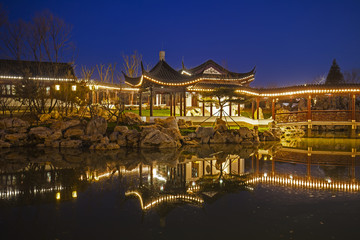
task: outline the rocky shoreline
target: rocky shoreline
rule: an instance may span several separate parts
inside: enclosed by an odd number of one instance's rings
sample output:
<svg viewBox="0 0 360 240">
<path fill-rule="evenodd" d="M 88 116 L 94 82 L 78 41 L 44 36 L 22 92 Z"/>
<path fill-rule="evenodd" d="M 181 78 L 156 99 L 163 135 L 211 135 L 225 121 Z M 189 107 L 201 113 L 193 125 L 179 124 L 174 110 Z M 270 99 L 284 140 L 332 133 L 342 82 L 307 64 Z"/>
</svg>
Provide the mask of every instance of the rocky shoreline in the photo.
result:
<svg viewBox="0 0 360 240">
<path fill-rule="evenodd" d="M 48 127 L 42 126 L 31 127 L 29 123 L 18 118 L 9 118 L 0 120 L 0 148 L 19 147 L 81 148 L 99 150 L 109 150 L 123 148 L 142 148 L 146 149 L 153 148 L 178 148 L 185 145 L 216 144 L 239 144 L 247 146 L 257 145 L 262 141 L 280 141 L 281 133 L 280 129 L 274 128 L 270 131 L 259 132 L 256 127 L 252 129 L 245 127 L 238 129 L 228 129 L 226 123 L 219 118 L 216 122 L 215 127 L 205 127 L 197 126 L 195 132 L 190 132 L 186 136 L 182 136 L 179 126 L 183 128 L 184 124 L 180 119 L 177 123 L 176 118 L 172 117 L 165 119 L 155 119 L 155 124 L 151 125 L 147 125 L 141 122 L 140 118 L 135 114 L 128 113 L 124 115 L 125 123 L 130 124 L 129 126 L 121 125 L 116 126 L 111 133 L 107 132 L 108 124 L 104 117 L 97 116 L 88 121 L 85 120 L 73 119 L 65 121 L 58 120 L 51 123 Z M 136 124 L 136 129 L 132 124 Z"/>
</svg>

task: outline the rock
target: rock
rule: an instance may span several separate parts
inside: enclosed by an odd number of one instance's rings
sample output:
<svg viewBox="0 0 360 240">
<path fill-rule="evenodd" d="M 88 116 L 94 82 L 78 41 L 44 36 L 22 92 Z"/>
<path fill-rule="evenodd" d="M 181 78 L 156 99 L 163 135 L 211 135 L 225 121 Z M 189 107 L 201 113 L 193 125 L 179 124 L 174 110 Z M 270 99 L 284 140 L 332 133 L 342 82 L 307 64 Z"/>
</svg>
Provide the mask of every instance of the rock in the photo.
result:
<svg viewBox="0 0 360 240">
<path fill-rule="evenodd" d="M 104 135 L 106 133 L 107 127 L 107 122 L 105 118 L 99 116 L 95 116 L 94 118 L 89 121 L 86 127 L 86 134 L 89 135 L 93 135 L 100 134 Z"/>
<path fill-rule="evenodd" d="M 179 128 L 186 128 L 187 126 L 187 125 L 184 119 L 179 119 L 177 123 Z"/>
<path fill-rule="evenodd" d="M 118 141 L 116 141 L 119 146 L 121 147 L 125 147 L 127 146 L 127 142 L 126 137 L 125 135 L 118 135 L 117 140 Z"/>
<path fill-rule="evenodd" d="M 227 128 L 226 124 L 219 124 L 215 126 L 214 130 L 221 133 L 222 132 L 224 132 L 228 130 L 228 126 Z"/>
<path fill-rule="evenodd" d="M 66 138 L 79 138 L 84 135 L 84 130 L 83 130 L 79 128 L 69 128 L 65 131 L 64 136 Z"/>
<path fill-rule="evenodd" d="M 195 132 L 196 133 L 196 137 L 198 138 L 211 137 L 213 136 L 215 131 L 214 130 L 212 127 L 198 127 Z"/>
<path fill-rule="evenodd" d="M 165 119 L 155 118 L 154 120 L 155 124 L 159 125 L 165 128 L 179 129 L 178 125 L 176 121 L 175 117 L 169 117 Z"/>
<path fill-rule="evenodd" d="M 79 140 L 64 139 L 59 142 L 59 146 L 62 148 L 78 148 L 82 147 L 82 142 L 83 141 Z M 57 142 L 56 140 L 54 143 Z"/>
<path fill-rule="evenodd" d="M 110 142 L 116 142 L 119 134 L 119 132 L 115 132 L 114 130 L 114 132 L 110 134 L 109 138 Z"/>
<path fill-rule="evenodd" d="M 248 138 L 253 138 L 253 133 L 249 128 L 245 127 L 240 127 L 238 130 L 239 133 L 241 138 L 245 139 Z"/>
<path fill-rule="evenodd" d="M 193 126 L 193 122 L 190 120 L 188 121 L 186 121 L 186 125 L 190 127 Z"/>
<path fill-rule="evenodd" d="M 58 130 L 52 133 L 52 134 L 48 136 L 47 140 L 52 141 L 58 140 L 62 138 L 63 136 L 62 131 L 60 130 Z"/>
<path fill-rule="evenodd" d="M 126 133 L 125 137 L 126 135 L 126 142 L 128 147 L 138 147 L 139 145 L 140 137 L 141 135 L 137 130 L 133 129 L 135 130 L 130 130 Z M 119 142 L 118 140 L 118 144 L 121 146 Z"/>
<path fill-rule="evenodd" d="M 199 142 L 195 140 L 184 140 L 183 143 L 185 145 L 199 145 Z"/>
<path fill-rule="evenodd" d="M 268 131 L 263 131 L 265 132 L 260 132 L 259 135 L 259 140 L 262 141 L 274 141 L 278 140 L 274 135 L 272 132 Z"/>
<path fill-rule="evenodd" d="M 109 139 L 106 135 L 106 137 L 101 138 L 100 143 L 103 144 L 107 144 L 105 145 L 109 144 Z"/>
<path fill-rule="evenodd" d="M 177 144 L 175 140 L 173 139 L 168 135 L 158 130 L 154 130 L 146 135 L 142 140 L 140 144 L 140 147 L 145 148 L 173 148 L 177 147 Z"/>
<path fill-rule="evenodd" d="M 123 134 L 127 132 L 128 131 L 128 127 L 126 126 L 117 126 L 114 128 L 114 132 L 118 132 Z"/>
<path fill-rule="evenodd" d="M 225 143 L 225 138 L 220 132 L 216 131 L 213 137 L 210 141 L 211 144 L 220 144 Z"/>
<path fill-rule="evenodd" d="M 111 150 L 120 149 L 120 146 L 118 144 L 114 143 L 110 143 L 107 145 L 107 149 Z"/>
<path fill-rule="evenodd" d="M 0 140 L 0 148 L 7 148 L 11 147 L 11 144 L 2 140 Z"/>
<path fill-rule="evenodd" d="M 168 135 L 174 139 L 176 141 L 180 141 L 184 138 L 183 137 L 178 129 L 170 128 L 164 128 L 160 130 L 162 132 Z"/>
<path fill-rule="evenodd" d="M 0 120 L 0 129 L 4 129 L 8 131 L 6 132 L 17 133 L 25 133 L 29 127 L 31 125 L 26 121 L 24 121 L 18 118 L 8 118 L 6 119 Z"/>
<path fill-rule="evenodd" d="M 17 142 L 23 140 L 27 138 L 27 134 L 23 133 L 15 133 L 11 134 L 6 134 L 4 138 L 6 139 L 4 140 L 7 140 L 11 142 Z"/>
<path fill-rule="evenodd" d="M 139 115 L 131 112 L 125 112 L 121 117 L 120 121 L 124 124 L 127 125 L 137 125 L 142 123 L 141 119 Z"/>
<path fill-rule="evenodd" d="M 63 131 L 69 128 L 74 127 L 75 127 L 81 124 L 80 120 L 74 119 L 73 120 L 65 121 L 57 121 L 53 123 L 50 127 L 52 129 L 56 131 L 56 130 L 60 130 Z"/>
<path fill-rule="evenodd" d="M 49 137 L 53 132 L 52 130 L 46 127 L 33 127 L 35 128 L 31 128 L 28 134 L 31 136 L 35 137 L 37 139 L 44 139 Z"/>
<path fill-rule="evenodd" d="M 187 137 L 192 138 L 196 138 L 196 136 L 197 136 L 195 132 L 192 132 L 188 134 Z"/>
</svg>

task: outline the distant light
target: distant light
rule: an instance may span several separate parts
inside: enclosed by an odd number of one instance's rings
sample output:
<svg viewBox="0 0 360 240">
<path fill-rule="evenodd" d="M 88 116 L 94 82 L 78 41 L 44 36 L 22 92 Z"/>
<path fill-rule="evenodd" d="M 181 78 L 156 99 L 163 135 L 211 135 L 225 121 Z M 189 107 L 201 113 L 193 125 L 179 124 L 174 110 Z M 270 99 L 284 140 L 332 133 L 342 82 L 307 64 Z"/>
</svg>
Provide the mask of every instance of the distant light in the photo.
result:
<svg viewBox="0 0 360 240">
<path fill-rule="evenodd" d="M 267 177 L 267 173 L 264 173 L 264 177 Z"/>
<path fill-rule="evenodd" d="M 72 196 L 73 198 L 77 198 L 77 191 L 72 191 Z"/>
<path fill-rule="evenodd" d="M 193 186 L 197 185 L 196 184 L 193 180 L 192 185 Z"/>
<path fill-rule="evenodd" d="M 60 89 L 60 85 L 55 85 L 55 90 L 59 91 Z"/>
<path fill-rule="evenodd" d="M 162 191 L 164 190 L 164 186 L 162 184 L 160 187 L 161 192 Z"/>
<path fill-rule="evenodd" d="M 61 196 L 60 192 L 57 192 L 56 195 L 56 199 L 59 200 L 60 200 Z"/>
<path fill-rule="evenodd" d="M 72 91 L 76 91 L 77 87 L 78 86 L 74 85 L 72 87 Z"/>
<path fill-rule="evenodd" d="M 221 185 L 223 182 L 223 180 L 221 178 L 219 182 L 220 182 Z"/>
<path fill-rule="evenodd" d="M 291 178 L 289 179 L 293 179 L 293 176 L 292 175 L 288 176 Z"/>
</svg>

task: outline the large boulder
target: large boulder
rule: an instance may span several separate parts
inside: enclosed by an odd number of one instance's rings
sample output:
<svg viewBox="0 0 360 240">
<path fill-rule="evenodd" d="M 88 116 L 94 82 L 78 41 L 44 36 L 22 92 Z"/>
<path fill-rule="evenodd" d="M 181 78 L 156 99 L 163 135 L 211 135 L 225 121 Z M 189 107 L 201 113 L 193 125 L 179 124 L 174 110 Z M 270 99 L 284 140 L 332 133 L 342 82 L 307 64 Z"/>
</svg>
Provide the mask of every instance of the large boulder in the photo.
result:
<svg viewBox="0 0 360 240">
<path fill-rule="evenodd" d="M 4 129 L 8 131 L 8 132 L 17 133 L 25 133 L 29 127 L 31 125 L 26 121 L 22 120 L 18 118 L 6 118 L 8 119 L 4 119 L 0 120 L 0 129 Z"/>
<path fill-rule="evenodd" d="M 128 125 L 137 125 L 142 123 L 141 119 L 139 115 L 131 112 L 127 112 L 122 115 L 120 120 L 123 124 Z"/>
<path fill-rule="evenodd" d="M 173 148 L 177 147 L 177 144 L 175 140 L 168 135 L 158 130 L 155 130 L 150 132 L 141 140 L 140 147 L 143 148 Z"/>
<path fill-rule="evenodd" d="M 155 118 L 154 120 L 155 124 L 159 125 L 165 128 L 168 128 L 179 129 L 178 125 L 176 121 L 175 117 L 169 117 L 165 119 Z"/>
<path fill-rule="evenodd" d="M 31 128 L 28 134 L 33 137 L 37 139 L 45 139 L 49 137 L 53 132 L 52 130 L 46 127 L 33 127 L 35 128 Z"/>
<path fill-rule="evenodd" d="M 89 121 L 86 127 L 86 134 L 89 135 L 93 135 L 100 134 L 104 135 L 106 133 L 107 127 L 107 122 L 105 118 L 99 116 L 95 116 L 94 118 Z"/>
<path fill-rule="evenodd" d="M 78 148 L 82 147 L 82 142 L 83 141 L 79 140 L 64 139 L 62 140 L 58 143 L 60 148 Z M 54 142 L 55 146 L 58 141 L 56 141 Z"/>
<path fill-rule="evenodd" d="M 211 127 L 198 127 L 195 132 L 196 133 L 196 137 L 201 139 L 202 138 L 213 137 L 215 130 Z"/>
<path fill-rule="evenodd" d="M 139 147 L 139 143 L 141 134 L 136 130 L 135 129 L 133 130 L 129 130 L 126 134 L 126 145 L 129 147 Z M 118 138 L 118 143 L 121 147 L 121 145 Z"/>
<path fill-rule="evenodd" d="M 70 128 L 65 131 L 64 136 L 66 138 L 79 138 L 84 135 L 84 130 L 79 128 Z"/>
<path fill-rule="evenodd" d="M 59 130 L 62 131 L 66 130 L 66 129 L 78 126 L 81 124 L 80 120 L 76 119 L 71 119 L 73 120 L 65 121 L 57 121 L 53 123 L 53 124 L 49 127 L 55 131 Z"/>
<path fill-rule="evenodd" d="M 240 127 L 238 130 L 239 133 L 241 138 L 246 139 L 253 138 L 254 136 L 254 132 L 249 129 L 250 128 L 244 127 Z"/>
<path fill-rule="evenodd" d="M 128 128 L 127 126 L 117 126 L 114 128 L 114 132 L 118 132 L 122 134 L 126 133 L 129 129 Z"/>
</svg>

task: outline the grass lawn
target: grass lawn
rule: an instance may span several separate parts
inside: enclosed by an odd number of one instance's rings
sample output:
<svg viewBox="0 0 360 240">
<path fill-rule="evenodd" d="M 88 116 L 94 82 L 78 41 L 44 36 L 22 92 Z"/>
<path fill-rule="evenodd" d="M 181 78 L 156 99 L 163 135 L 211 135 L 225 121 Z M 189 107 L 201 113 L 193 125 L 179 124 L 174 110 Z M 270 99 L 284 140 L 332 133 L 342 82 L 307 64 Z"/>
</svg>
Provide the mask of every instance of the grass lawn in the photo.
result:
<svg viewBox="0 0 360 240">
<path fill-rule="evenodd" d="M 158 110 L 153 110 L 153 116 L 170 116 L 170 109 L 160 109 Z M 142 116 L 150 116 L 150 110 L 144 109 L 142 109 Z M 125 110 L 125 112 L 132 112 L 137 114 L 140 112 L 137 110 Z"/>
</svg>

